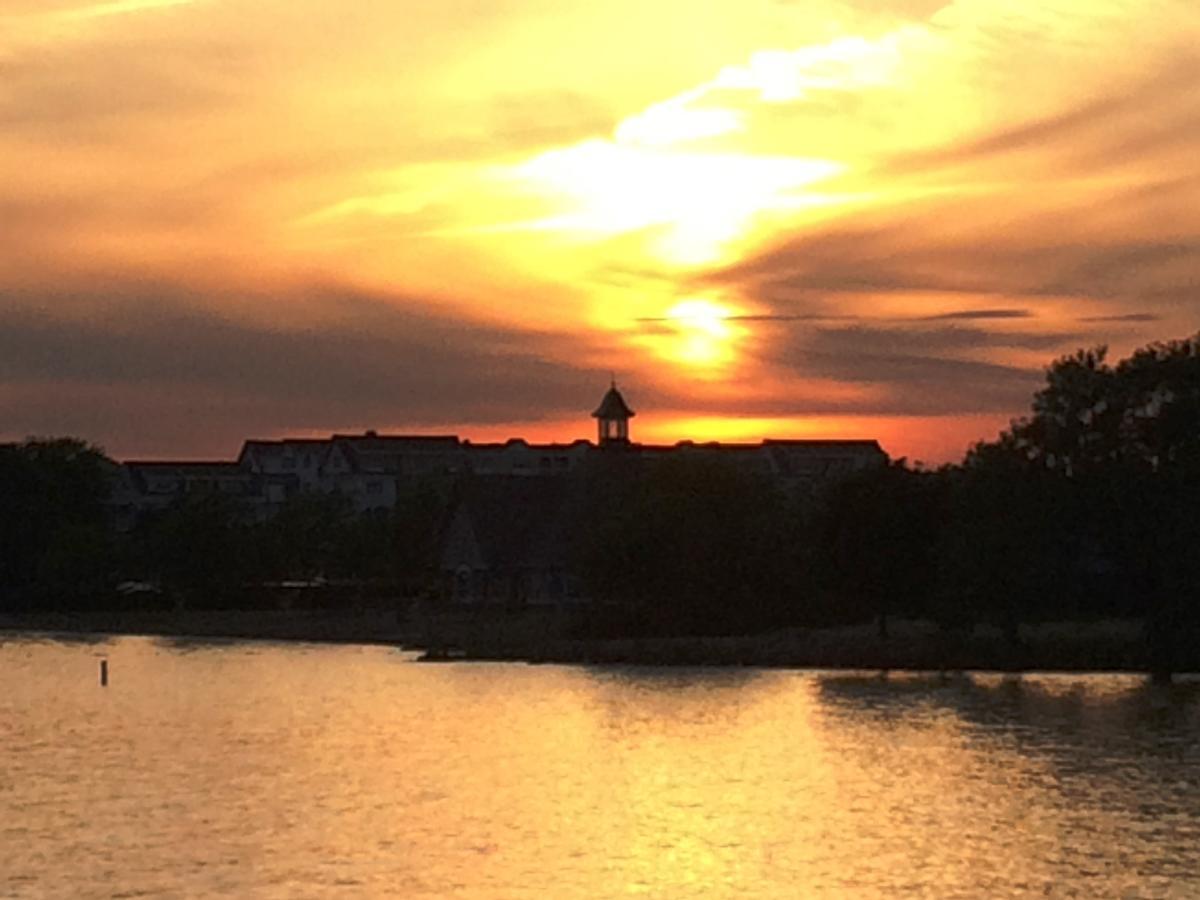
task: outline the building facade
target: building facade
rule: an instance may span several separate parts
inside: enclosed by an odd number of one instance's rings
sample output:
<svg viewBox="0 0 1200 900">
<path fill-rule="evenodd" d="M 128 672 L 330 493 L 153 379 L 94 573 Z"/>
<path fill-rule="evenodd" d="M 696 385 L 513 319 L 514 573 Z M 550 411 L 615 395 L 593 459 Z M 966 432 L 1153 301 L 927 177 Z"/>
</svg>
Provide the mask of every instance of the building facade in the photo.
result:
<svg viewBox="0 0 1200 900">
<path fill-rule="evenodd" d="M 592 414 L 597 421 L 597 440 L 538 444 L 515 438 L 502 443 L 476 443 L 451 435 L 382 435 L 372 431 L 319 438 L 252 439 L 245 442 L 235 460 L 186 462 L 134 461 L 124 463 L 115 477 L 111 503 L 119 527 L 130 528 L 142 514 L 161 510 L 191 494 L 215 491 L 235 500 L 250 521 L 267 521 L 292 497 L 301 492 L 337 493 L 347 498 L 353 510 L 394 509 L 417 488 L 436 485 L 451 496 L 469 497 L 454 487 L 466 480 L 556 480 L 574 475 L 597 454 L 617 454 L 646 462 L 681 457 L 713 457 L 776 480 L 785 491 L 798 496 L 815 494 L 832 481 L 887 462 L 887 456 L 875 440 L 766 440 L 756 443 L 681 442 L 671 445 L 640 444 L 631 439 L 630 421 L 635 415 L 614 381 Z M 487 566 L 503 566 L 497 549 Z M 509 496 L 518 497 L 520 488 L 508 487 Z"/>
</svg>

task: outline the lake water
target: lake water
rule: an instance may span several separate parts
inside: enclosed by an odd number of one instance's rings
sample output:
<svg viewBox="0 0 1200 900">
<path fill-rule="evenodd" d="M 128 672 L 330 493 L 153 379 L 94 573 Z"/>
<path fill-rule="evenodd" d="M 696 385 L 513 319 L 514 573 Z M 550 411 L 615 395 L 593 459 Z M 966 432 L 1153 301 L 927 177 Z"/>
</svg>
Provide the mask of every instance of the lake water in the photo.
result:
<svg viewBox="0 0 1200 900">
<path fill-rule="evenodd" d="M 409 655 L 377 647 L 182 642 L 139 638 L 73 643 L 0 636 L 0 897 L 207 897 L 597 898 L 1200 897 L 1200 697 L 1194 684 L 1161 689 L 1129 676 L 930 677 L 786 671 L 539 667 L 501 664 L 415 664 Z M 110 686 L 97 685 L 100 656 L 109 659 Z"/>
</svg>

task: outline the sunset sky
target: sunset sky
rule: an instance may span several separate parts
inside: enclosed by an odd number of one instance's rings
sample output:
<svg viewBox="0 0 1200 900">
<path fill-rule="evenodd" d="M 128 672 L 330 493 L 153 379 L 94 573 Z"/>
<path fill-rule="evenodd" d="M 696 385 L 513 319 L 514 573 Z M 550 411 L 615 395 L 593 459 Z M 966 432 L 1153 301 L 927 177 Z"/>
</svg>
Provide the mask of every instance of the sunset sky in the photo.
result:
<svg viewBox="0 0 1200 900">
<path fill-rule="evenodd" d="M 1051 358 L 1102 342 L 1116 354 L 1200 329 L 1200 2 L 1184 0 L 466 0 L 341 3 L 272 0 L 0 0 L 0 438 L 69 433 L 96 441 L 117 457 L 234 457 L 243 438 L 364 430 L 455 433 L 474 439 L 592 437 L 591 412 L 613 373 L 637 413 L 636 440 L 877 437 L 894 456 L 950 461 L 1024 411 Z"/>
</svg>

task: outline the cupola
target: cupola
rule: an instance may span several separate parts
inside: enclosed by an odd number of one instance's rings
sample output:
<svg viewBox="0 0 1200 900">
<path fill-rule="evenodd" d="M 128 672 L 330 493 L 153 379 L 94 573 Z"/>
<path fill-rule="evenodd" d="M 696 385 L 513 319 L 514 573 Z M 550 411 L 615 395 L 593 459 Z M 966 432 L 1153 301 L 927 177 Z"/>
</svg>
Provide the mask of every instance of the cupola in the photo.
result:
<svg viewBox="0 0 1200 900">
<path fill-rule="evenodd" d="M 617 443 L 629 443 L 629 420 L 636 414 L 628 405 L 616 385 L 614 380 L 597 408 L 591 415 L 598 420 L 598 439 L 601 446 Z"/>
</svg>

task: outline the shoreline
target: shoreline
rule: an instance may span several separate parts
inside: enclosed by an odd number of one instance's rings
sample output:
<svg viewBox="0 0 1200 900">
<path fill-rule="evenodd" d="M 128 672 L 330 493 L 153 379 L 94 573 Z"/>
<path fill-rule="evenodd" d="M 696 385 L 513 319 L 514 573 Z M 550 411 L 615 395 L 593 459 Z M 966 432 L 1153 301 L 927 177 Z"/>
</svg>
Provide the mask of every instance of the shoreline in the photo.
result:
<svg viewBox="0 0 1200 900">
<path fill-rule="evenodd" d="M 430 637 L 443 628 L 418 627 L 397 617 L 394 610 L 368 609 L 360 611 L 306 610 L 51 613 L 0 616 L 0 641 L 8 635 L 36 635 L 81 640 L 128 636 L 162 637 L 188 640 L 289 642 L 389 646 L 422 653 L 421 662 L 505 662 L 533 664 L 853 670 L 882 672 L 1117 673 L 1149 675 L 1152 669 L 1139 622 L 1061 623 L 1022 627 L 1019 643 L 1008 642 L 994 629 L 979 627 L 968 633 L 942 633 L 921 622 L 899 626 L 888 639 L 880 639 L 872 626 L 819 629 L 788 629 L 753 635 L 648 637 L 600 639 L 562 637 L 544 623 L 531 631 L 520 618 L 504 620 L 489 616 L 457 621 L 453 636 Z M 1188 654 L 1175 669 L 1180 673 L 1200 673 L 1200 654 Z"/>
<path fill-rule="evenodd" d="M 368 610 L 361 613 L 320 610 L 251 610 L 193 610 L 177 612 L 101 612 L 77 613 L 0 614 L 0 639 L 9 634 L 72 635 L 81 638 L 134 636 L 205 640 L 384 645 L 412 648 L 414 631 L 398 622 L 392 610 Z"/>
</svg>

